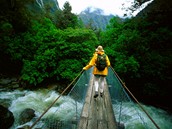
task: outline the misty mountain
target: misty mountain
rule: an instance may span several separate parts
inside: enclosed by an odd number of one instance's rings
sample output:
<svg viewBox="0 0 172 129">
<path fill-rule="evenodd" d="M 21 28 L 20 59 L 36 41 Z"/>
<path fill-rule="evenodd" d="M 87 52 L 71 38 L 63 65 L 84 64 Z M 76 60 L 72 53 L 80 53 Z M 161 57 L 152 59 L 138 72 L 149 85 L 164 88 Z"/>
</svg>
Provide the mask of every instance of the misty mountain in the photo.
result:
<svg viewBox="0 0 172 129">
<path fill-rule="evenodd" d="M 85 27 L 94 29 L 98 29 L 105 30 L 106 27 L 109 22 L 109 20 L 113 17 L 115 16 L 111 15 L 105 15 L 103 14 L 103 10 L 102 10 L 98 8 L 94 8 L 88 7 L 87 9 L 81 12 L 78 16 L 79 19 L 81 19 Z M 56 0 L 35 0 L 35 3 L 31 5 L 30 6 L 30 10 L 33 10 L 33 12 L 37 12 L 41 13 L 40 11 L 46 10 L 48 9 L 52 15 L 56 15 L 55 12 L 55 11 L 60 9 L 59 6 L 58 1 Z"/>
<path fill-rule="evenodd" d="M 93 8 L 87 8 L 87 9 L 81 12 L 78 16 L 83 22 L 85 26 L 89 28 L 89 27 L 93 29 L 98 29 L 105 30 L 107 25 L 109 24 L 110 19 L 114 17 L 114 15 L 105 15 L 103 14 L 103 10 L 97 8 L 93 10 L 91 9 Z"/>
<path fill-rule="evenodd" d="M 106 27 L 109 22 L 109 20 L 113 17 L 115 16 L 111 15 L 105 15 L 103 14 L 103 10 L 102 10 L 98 8 L 94 8 L 88 7 L 87 9 L 81 12 L 78 16 L 79 19 L 81 19 L 85 27 L 94 29 L 98 29 L 105 30 Z M 47 10 L 48 7 L 48 10 L 52 13 L 50 14 L 55 15 L 55 11 L 60 9 L 59 6 L 58 1 L 56 0 L 35 0 L 35 3 L 30 6 L 30 9 L 35 11 L 36 9 L 36 12 L 40 12 L 41 13 L 40 11 Z"/>
</svg>

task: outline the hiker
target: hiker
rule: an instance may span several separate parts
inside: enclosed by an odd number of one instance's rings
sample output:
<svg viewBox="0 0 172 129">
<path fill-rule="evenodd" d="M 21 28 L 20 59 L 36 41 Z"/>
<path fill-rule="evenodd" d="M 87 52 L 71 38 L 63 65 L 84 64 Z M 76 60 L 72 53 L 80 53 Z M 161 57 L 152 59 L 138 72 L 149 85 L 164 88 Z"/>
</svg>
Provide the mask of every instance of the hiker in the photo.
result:
<svg viewBox="0 0 172 129">
<path fill-rule="evenodd" d="M 110 66 L 110 62 L 108 57 L 105 53 L 102 46 L 98 46 L 94 53 L 92 58 L 88 65 L 86 65 L 83 69 L 83 70 L 87 70 L 93 66 L 94 66 L 93 72 L 95 81 L 94 80 L 95 92 L 94 98 L 97 98 L 99 94 L 97 93 L 99 93 L 98 90 L 100 87 L 100 95 L 102 98 L 103 94 L 105 79 L 106 75 L 107 77 L 108 71 L 108 66 Z M 103 59 L 103 58 L 105 59 L 104 62 L 104 64 L 102 60 L 100 60 L 100 58 Z"/>
</svg>

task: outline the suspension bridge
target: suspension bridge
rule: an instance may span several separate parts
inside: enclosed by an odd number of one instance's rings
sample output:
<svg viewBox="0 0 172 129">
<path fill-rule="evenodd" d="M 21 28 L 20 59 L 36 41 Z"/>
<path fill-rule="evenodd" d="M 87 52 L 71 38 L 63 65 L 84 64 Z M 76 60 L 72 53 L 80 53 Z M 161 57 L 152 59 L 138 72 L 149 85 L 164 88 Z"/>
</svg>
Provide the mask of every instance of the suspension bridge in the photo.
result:
<svg viewBox="0 0 172 129">
<path fill-rule="evenodd" d="M 37 124 L 41 121 L 44 123 L 43 129 L 132 129 L 160 129 L 158 125 L 154 121 L 151 117 L 137 100 L 127 88 L 113 69 L 114 68 L 108 67 L 108 75 L 106 78 L 104 89 L 104 93 L 102 97 L 100 96 L 94 99 L 94 77 L 92 74 L 92 69 L 82 72 L 71 83 L 56 99 L 38 119 L 33 124 L 30 128 L 31 129 Z M 65 119 L 61 119 L 56 117 L 52 117 L 49 119 L 41 119 L 44 115 L 60 98 L 75 81 L 74 86 L 66 97 L 70 98 L 70 104 L 63 107 L 63 111 L 57 108 L 54 113 L 55 114 L 61 113 L 65 116 L 71 114 Z M 128 92 L 130 95 L 129 97 Z"/>
</svg>

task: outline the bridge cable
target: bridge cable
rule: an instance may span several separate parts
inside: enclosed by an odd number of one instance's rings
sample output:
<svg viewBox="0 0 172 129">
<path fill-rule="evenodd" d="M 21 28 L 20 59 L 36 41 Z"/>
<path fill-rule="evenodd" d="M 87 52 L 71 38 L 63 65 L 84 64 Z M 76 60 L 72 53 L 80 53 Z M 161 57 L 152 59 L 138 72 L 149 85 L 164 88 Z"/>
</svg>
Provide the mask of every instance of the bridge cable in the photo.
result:
<svg viewBox="0 0 172 129">
<path fill-rule="evenodd" d="M 32 129 L 36 124 L 45 114 L 56 102 L 69 88 L 76 80 L 83 72 L 85 70 L 82 70 L 74 80 L 65 88 L 62 92 L 54 101 L 42 114 L 32 125 L 29 129 Z"/>
<path fill-rule="evenodd" d="M 156 127 L 157 129 L 161 129 L 160 128 L 151 117 L 143 107 L 139 102 L 130 91 L 126 86 L 124 82 L 123 82 L 115 71 L 112 67 L 111 65 L 110 67 L 113 71 L 121 83 L 122 85 L 129 93 L 138 104 L 139 106 L 146 114 Z"/>
</svg>

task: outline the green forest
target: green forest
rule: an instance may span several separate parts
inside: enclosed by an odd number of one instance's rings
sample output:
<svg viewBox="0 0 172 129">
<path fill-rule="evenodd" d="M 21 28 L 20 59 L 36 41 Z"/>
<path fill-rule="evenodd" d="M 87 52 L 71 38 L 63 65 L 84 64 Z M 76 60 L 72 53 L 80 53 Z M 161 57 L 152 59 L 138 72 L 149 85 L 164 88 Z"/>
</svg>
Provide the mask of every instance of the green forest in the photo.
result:
<svg viewBox="0 0 172 129">
<path fill-rule="evenodd" d="M 55 82 L 61 84 L 65 88 L 78 74 L 91 58 L 97 45 L 102 45 L 110 60 L 112 66 L 131 91 L 140 101 L 170 108 L 169 103 L 165 103 L 165 100 L 169 100 L 172 97 L 170 89 L 172 77 L 171 75 L 172 67 L 172 39 L 171 10 L 171 2 L 167 2 L 167 0 L 154 0 L 155 6 L 151 7 L 153 11 L 140 13 L 137 17 L 122 19 L 115 16 L 112 18 L 104 31 L 90 27 L 84 25 L 82 20 L 76 15 L 71 12 L 72 8 L 70 3 L 66 2 L 62 10 L 52 10 L 52 4 L 50 3 L 46 5 L 44 9 L 37 8 L 34 0 L 19 0 L 13 1 L 7 0 L 0 0 L 0 31 L 0 75 L 19 75 L 21 86 L 30 87 L 42 87 L 49 83 Z"/>
</svg>

